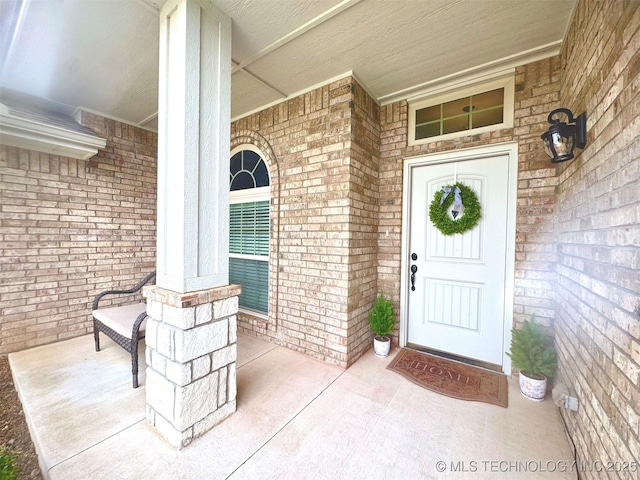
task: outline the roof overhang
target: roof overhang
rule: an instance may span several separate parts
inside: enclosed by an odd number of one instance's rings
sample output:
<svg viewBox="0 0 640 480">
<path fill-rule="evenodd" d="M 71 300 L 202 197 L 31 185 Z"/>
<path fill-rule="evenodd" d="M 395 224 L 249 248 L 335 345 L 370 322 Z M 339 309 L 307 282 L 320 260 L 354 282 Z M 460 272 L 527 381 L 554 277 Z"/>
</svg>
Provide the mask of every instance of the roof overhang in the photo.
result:
<svg viewBox="0 0 640 480">
<path fill-rule="evenodd" d="M 55 125 L 35 119 L 17 115 L 4 104 L 0 104 L 0 144 L 83 160 L 87 160 L 98 153 L 99 149 L 105 148 L 106 140 L 100 137 L 70 128 Z"/>
</svg>

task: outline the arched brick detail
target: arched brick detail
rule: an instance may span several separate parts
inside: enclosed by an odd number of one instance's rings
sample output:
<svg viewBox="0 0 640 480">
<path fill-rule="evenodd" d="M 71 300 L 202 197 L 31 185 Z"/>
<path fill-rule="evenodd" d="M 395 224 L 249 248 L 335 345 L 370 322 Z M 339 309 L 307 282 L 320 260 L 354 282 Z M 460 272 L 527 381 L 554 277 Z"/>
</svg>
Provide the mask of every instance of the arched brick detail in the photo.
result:
<svg viewBox="0 0 640 480">
<path fill-rule="evenodd" d="M 271 209 L 270 218 L 271 222 L 269 258 L 269 309 L 267 321 L 260 317 L 238 312 L 238 326 L 243 330 L 264 335 L 268 335 L 267 331 L 276 332 L 278 327 L 277 318 L 278 299 L 279 263 L 279 245 L 280 177 L 277 159 L 268 141 L 257 132 L 248 130 L 242 130 L 231 135 L 230 150 L 246 145 L 251 145 L 260 151 L 267 165 L 270 176 L 271 198 Z"/>
</svg>

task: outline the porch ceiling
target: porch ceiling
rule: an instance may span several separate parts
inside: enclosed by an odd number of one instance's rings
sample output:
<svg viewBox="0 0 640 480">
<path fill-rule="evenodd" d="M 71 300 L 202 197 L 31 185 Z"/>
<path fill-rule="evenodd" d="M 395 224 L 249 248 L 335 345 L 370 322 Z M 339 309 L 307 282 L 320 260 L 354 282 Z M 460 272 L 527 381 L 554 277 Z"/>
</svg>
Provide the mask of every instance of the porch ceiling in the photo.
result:
<svg viewBox="0 0 640 480">
<path fill-rule="evenodd" d="M 354 73 L 374 97 L 382 103 L 409 97 L 430 84 L 465 73 L 555 54 L 563 38 L 577 0 L 320 0 L 216 0 L 216 4 L 233 19 L 232 117 L 239 117 L 350 72 Z M 159 9 L 166 0 L 0 0 L 0 86 L 3 96 L 20 96 L 16 92 L 43 98 L 53 103 L 48 106 L 68 113 L 79 106 L 154 129 L 157 114 Z"/>
</svg>

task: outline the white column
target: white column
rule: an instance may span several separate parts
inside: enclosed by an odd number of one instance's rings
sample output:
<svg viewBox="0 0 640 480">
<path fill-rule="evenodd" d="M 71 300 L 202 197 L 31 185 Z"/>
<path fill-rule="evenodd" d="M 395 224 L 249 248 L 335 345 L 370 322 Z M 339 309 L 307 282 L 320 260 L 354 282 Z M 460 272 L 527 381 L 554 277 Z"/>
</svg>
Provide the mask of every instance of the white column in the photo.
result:
<svg viewBox="0 0 640 480">
<path fill-rule="evenodd" d="M 146 398 L 148 422 L 175 447 L 182 448 L 233 413 L 236 408 L 236 317 L 240 287 L 228 284 L 229 147 L 230 134 L 231 20 L 209 0 L 168 0 L 160 11 L 160 64 L 159 87 L 157 266 L 156 285 L 143 290 L 147 299 Z"/>
<path fill-rule="evenodd" d="M 162 8 L 160 14 L 160 32 L 158 166 L 157 269 L 156 282 L 158 286 L 180 293 L 228 285 L 228 222 L 231 55 L 231 19 L 209 0 L 169 0 Z"/>
</svg>

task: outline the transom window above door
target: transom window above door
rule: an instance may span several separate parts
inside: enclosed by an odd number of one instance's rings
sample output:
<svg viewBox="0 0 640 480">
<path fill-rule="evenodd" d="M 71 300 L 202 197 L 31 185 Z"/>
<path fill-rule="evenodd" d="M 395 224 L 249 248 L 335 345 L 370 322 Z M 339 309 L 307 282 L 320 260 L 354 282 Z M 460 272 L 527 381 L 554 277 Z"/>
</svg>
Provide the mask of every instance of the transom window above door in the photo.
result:
<svg viewBox="0 0 640 480">
<path fill-rule="evenodd" d="M 503 119 L 503 107 L 504 89 L 502 88 L 486 92 L 416 110 L 416 127 L 415 132 L 416 140 L 431 137 L 502 123 Z"/>
<path fill-rule="evenodd" d="M 513 126 L 513 110 L 514 82 L 513 77 L 504 78 L 447 93 L 420 99 L 409 103 L 409 145 L 423 144 L 468 135 L 476 134 Z"/>
</svg>

